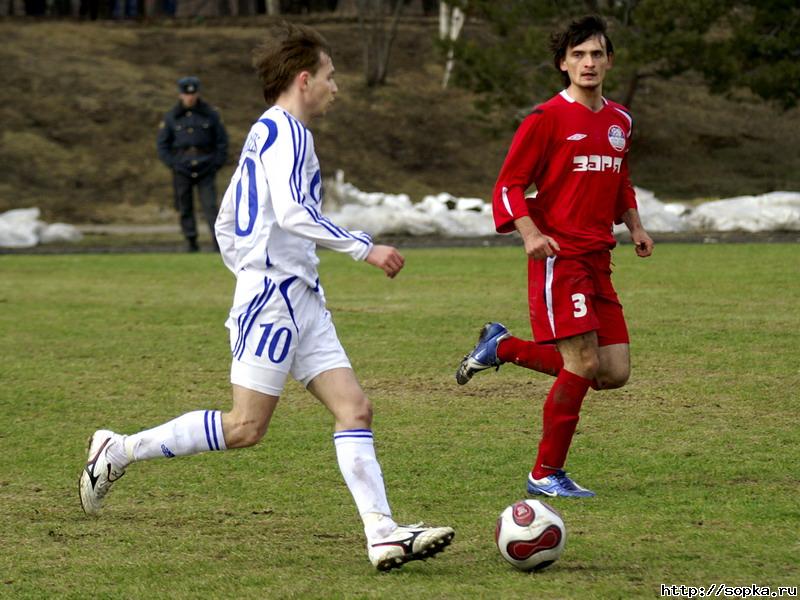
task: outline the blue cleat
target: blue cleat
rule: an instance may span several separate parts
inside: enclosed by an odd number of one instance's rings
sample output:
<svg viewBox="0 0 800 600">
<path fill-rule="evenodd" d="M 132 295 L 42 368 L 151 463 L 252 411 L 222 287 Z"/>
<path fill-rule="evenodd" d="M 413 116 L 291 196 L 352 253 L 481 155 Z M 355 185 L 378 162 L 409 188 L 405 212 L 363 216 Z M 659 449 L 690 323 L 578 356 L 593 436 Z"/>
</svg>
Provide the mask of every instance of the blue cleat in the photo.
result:
<svg viewBox="0 0 800 600">
<path fill-rule="evenodd" d="M 477 372 L 494 367 L 498 369 L 504 363 L 497 358 L 497 348 L 500 341 L 510 336 L 506 327 L 496 321 L 485 324 L 481 330 L 477 343 L 473 350 L 463 358 L 456 373 L 457 384 L 465 385 Z"/>
<path fill-rule="evenodd" d="M 590 490 L 581 487 L 568 477 L 565 471 L 559 470 L 554 473 L 541 479 L 535 479 L 529 474 L 527 482 L 527 492 L 532 495 L 541 495 L 551 497 L 594 497 L 596 494 Z"/>
</svg>

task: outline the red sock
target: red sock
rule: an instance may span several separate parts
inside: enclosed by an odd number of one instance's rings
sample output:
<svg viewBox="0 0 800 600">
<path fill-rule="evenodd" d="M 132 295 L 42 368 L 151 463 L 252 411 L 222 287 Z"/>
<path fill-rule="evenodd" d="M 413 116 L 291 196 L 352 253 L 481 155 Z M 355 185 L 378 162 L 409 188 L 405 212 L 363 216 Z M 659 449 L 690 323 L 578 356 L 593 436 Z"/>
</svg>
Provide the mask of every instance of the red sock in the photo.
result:
<svg viewBox="0 0 800 600">
<path fill-rule="evenodd" d="M 543 408 L 543 431 L 535 464 L 532 472 L 533 478 L 540 479 L 553 473 L 564 465 L 578 421 L 582 402 L 592 382 L 562 368 L 548 395 Z"/>
<path fill-rule="evenodd" d="M 560 372 L 563 365 L 563 360 L 555 345 L 545 344 L 538 344 L 532 341 L 528 341 L 513 337 L 509 337 L 500 341 L 497 348 L 497 355 L 500 360 L 513 363 L 517 365 L 543 373 L 555 376 Z"/>
</svg>

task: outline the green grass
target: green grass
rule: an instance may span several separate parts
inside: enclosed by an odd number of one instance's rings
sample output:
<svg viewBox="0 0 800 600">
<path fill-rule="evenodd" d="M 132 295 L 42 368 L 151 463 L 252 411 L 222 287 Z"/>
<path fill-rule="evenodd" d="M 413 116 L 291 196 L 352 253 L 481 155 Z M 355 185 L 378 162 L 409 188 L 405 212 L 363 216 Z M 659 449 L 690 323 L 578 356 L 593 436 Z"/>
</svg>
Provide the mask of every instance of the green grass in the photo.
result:
<svg viewBox="0 0 800 600">
<path fill-rule="evenodd" d="M 660 584 L 798 585 L 800 424 L 798 413 L 800 264 L 797 245 L 662 245 L 649 260 L 635 259 L 629 244 L 615 252 L 616 280 L 632 334 L 633 375 L 627 388 L 589 395 L 568 464 L 577 479 L 599 493 L 592 501 L 554 501 L 569 529 L 566 553 L 553 567 L 534 576 L 515 571 L 502 560 L 493 544 L 494 519 L 505 506 L 524 496 L 524 479 L 538 440 L 541 404 L 552 380 L 511 366 L 480 375 L 463 389 L 454 383 L 454 369 L 484 321 L 496 318 L 527 338 L 525 265 L 519 248 L 407 250 L 407 269 L 393 282 L 339 254 L 322 253 L 323 281 L 340 336 L 376 409 L 374 430 L 391 502 L 398 520 L 451 524 L 458 532 L 453 546 L 435 560 L 408 565 L 398 573 L 378 574 L 368 563 L 355 509 L 335 463 L 329 415 L 296 383 L 289 384 L 266 438 L 254 449 L 134 465 L 114 490 L 100 519 L 83 516 L 75 489 L 88 435 L 100 426 L 130 433 L 198 408 L 228 408 L 229 352 L 224 324 L 234 280 L 213 255 L 0 256 L 0 597 L 203 598 L 658 598 Z"/>
</svg>

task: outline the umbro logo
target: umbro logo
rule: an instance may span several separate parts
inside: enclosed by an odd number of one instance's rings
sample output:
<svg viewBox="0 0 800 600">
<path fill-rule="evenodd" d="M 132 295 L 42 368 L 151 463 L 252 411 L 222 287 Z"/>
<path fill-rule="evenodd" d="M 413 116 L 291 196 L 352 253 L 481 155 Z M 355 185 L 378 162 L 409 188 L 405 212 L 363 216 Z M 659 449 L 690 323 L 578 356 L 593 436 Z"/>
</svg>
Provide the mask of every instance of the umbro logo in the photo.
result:
<svg viewBox="0 0 800 600">
<path fill-rule="evenodd" d="M 587 134 L 580 133 L 576 133 L 566 138 L 567 141 L 579 141 L 587 137 Z"/>
</svg>

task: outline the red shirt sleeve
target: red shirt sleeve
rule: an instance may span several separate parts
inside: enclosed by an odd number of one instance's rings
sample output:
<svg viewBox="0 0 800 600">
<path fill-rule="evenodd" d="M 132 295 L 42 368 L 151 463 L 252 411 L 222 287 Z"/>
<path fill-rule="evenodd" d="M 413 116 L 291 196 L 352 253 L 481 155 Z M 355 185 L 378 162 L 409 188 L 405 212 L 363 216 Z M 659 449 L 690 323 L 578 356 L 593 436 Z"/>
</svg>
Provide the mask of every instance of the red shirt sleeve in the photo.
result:
<svg viewBox="0 0 800 600">
<path fill-rule="evenodd" d="M 493 197 L 493 213 L 496 230 L 500 233 L 507 233 L 515 230 L 513 221 L 529 214 L 525 198 L 525 192 L 534 181 L 540 167 L 547 144 L 549 126 L 544 111 L 537 108 L 521 123 L 515 134 L 494 188 Z"/>
<path fill-rule="evenodd" d="M 614 221 L 617 225 L 622 223 L 622 215 L 631 208 L 638 209 L 638 205 L 636 199 L 635 191 L 631 183 L 630 178 L 627 159 L 627 154 L 623 161 L 621 169 L 621 183 L 615 209 L 615 216 Z"/>
</svg>

